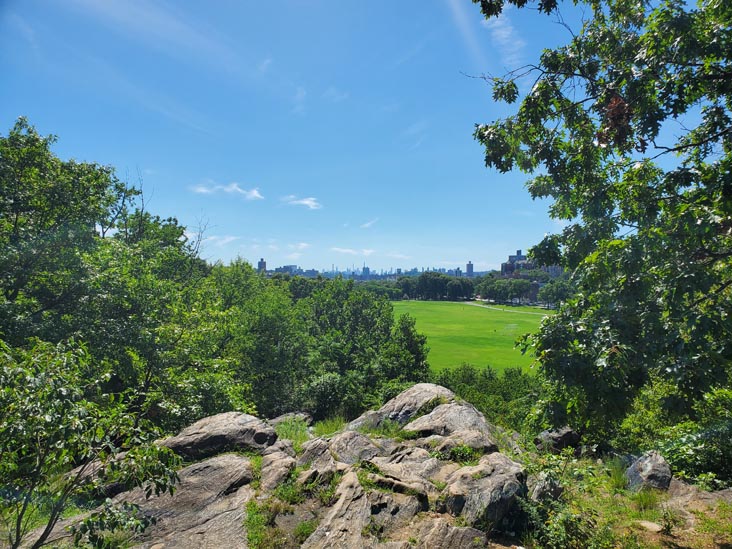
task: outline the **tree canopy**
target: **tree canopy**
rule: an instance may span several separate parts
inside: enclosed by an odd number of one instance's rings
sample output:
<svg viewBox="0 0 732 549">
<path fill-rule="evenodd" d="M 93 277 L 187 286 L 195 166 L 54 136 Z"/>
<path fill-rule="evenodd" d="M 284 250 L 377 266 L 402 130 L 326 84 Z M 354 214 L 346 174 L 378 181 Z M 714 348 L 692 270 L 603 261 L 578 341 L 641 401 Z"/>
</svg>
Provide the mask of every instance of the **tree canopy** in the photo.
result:
<svg viewBox="0 0 732 549">
<path fill-rule="evenodd" d="M 560 262 L 571 271 L 578 294 L 563 305 L 557 315 L 546 318 L 539 334 L 531 339 L 544 375 L 553 383 L 552 404 L 544 408 L 555 422 L 569 421 L 599 434 L 627 411 L 639 389 L 655 376 L 672 381 L 681 395 L 684 410 L 712 387 L 729 383 L 732 327 L 729 313 L 732 300 L 732 4 L 719 0 L 702 1 L 695 5 L 676 0 L 654 3 L 613 0 L 582 3 L 586 18 L 579 29 L 570 29 L 566 46 L 545 50 L 537 62 L 501 76 L 486 76 L 495 100 L 518 105 L 512 116 L 476 126 L 474 136 L 485 148 L 485 164 L 502 172 L 518 169 L 530 175 L 527 187 L 533 198 L 552 198 L 549 215 L 567 224 L 560 234 L 548 236 L 532 250 L 534 258 L 546 264 Z M 487 18 L 501 13 L 503 1 L 474 0 Z M 538 3 L 539 10 L 556 15 L 562 4 L 551 1 Z M 521 8 L 528 2 L 516 0 L 509 2 Z"/>
</svg>

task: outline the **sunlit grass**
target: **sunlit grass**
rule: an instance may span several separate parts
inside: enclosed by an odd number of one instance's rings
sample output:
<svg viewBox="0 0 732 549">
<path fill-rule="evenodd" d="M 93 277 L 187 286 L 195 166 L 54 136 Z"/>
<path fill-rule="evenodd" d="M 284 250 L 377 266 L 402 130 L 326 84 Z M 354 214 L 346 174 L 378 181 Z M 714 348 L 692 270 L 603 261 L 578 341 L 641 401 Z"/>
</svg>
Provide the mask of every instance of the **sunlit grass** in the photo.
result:
<svg viewBox="0 0 732 549">
<path fill-rule="evenodd" d="M 454 367 L 466 362 L 479 366 L 490 365 L 498 371 L 517 366 L 528 370 L 534 358 L 520 352 L 515 346 L 517 338 L 526 333 L 537 331 L 541 320 L 545 314 L 553 313 L 532 307 L 510 307 L 506 306 L 486 307 L 468 303 L 417 301 L 399 301 L 393 303 L 395 314 L 408 313 L 416 319 L 417 330 L 427 336 L 427 344 L 430 348 L 428 360 L 433 371 Z"/>
</svg>

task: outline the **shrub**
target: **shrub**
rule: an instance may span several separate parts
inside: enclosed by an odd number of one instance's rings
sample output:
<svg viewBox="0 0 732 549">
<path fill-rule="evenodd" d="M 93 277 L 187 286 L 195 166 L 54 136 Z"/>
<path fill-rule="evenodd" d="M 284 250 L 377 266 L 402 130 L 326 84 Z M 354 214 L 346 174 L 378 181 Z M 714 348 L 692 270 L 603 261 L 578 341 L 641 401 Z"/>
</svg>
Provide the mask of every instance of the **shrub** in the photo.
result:
<svg viewBox="0 0 732 549">
<path fill-rule="evenodd" d="M 309 520 L 298 523 L 293 532 L 294 537 L 298 544 L 304 543 L 307 538 L 316 530 L 318 523 L 316 520 Z"/>
<path fill-rule="evenodd" d="M 698 415 L 698 421 L 688 421 L 663 430 L 662 442 L 659 449 L 677 475 L 696 481 L 703 481 L 715 487 L 722 487 L 732 485 L 732 462 L 729 458 L 732 453 L 732 389 L 718 388 L 707 393 L 695 404 L 694 409 Z"/>
</svg>

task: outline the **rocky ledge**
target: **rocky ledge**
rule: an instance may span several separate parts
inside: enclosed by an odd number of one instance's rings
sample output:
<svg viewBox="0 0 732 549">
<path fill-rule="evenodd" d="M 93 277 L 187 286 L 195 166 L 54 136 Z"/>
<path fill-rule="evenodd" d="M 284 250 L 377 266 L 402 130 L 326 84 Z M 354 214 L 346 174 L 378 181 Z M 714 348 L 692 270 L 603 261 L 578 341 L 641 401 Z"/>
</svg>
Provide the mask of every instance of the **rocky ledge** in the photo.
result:
<svg viewBox="0 0 732 549">
<path fill-rule="evenodd" d="M 191 463 L 179 471 L 180 481 L 174 494 L 147 499 L 140 489 L 116 495 L 116 501 L 136 504 L 155 522 L 132 545 L 153 549 L 242 547 L 369 548 L 461 548 L 489 546 L 486 532 L 510 531 L 518 499 L 528 494 L 526 473 L 523 466 L 498 448 L 508 448 L 514 456 L 517 449 L 511 435 L 488 423 L 480 412 L 445 388 L 431 384 L 417 384 L 385 404 L 380 410 L 367 412 L 330 437 L 311 438 L 295 450 L 292 441 L 277 438 L 273 423 L 245 414 L 231 412 L 205 418 L 162 442 Z M 629 472 L 636 483 L 667 484 L 657 455 L 651 455 Z M 532 498 L 537 490 L 552 495 L 551 487 L 542 489 L 541 479 L 530 479 Z"/>
</svg>

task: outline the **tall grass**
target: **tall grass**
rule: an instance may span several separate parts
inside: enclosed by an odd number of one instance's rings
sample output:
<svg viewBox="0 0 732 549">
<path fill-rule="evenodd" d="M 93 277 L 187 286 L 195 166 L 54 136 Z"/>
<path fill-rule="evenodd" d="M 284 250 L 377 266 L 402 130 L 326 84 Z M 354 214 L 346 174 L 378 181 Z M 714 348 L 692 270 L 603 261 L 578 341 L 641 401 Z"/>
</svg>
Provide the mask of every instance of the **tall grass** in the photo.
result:
<svg viewBox="0 0 732 549">
<path fill-rule="evenodd" d="M 297 454 L 301 453 L 303 443 L 309 440 L 310 436 L 307 423 L 301 418 L 293 418 L 280 422 L 275 428 L 278 438 L 292 441 L 294 449 Z"/>
<path fill-rule="evenodd" d="M 347 423 L 346 419 L 342 416 L 339 415 L 316 422 L 313 427 L 313 432 L 316 437 L 320 437 L 327 436 L 342 430 Z"/>
</svg>

